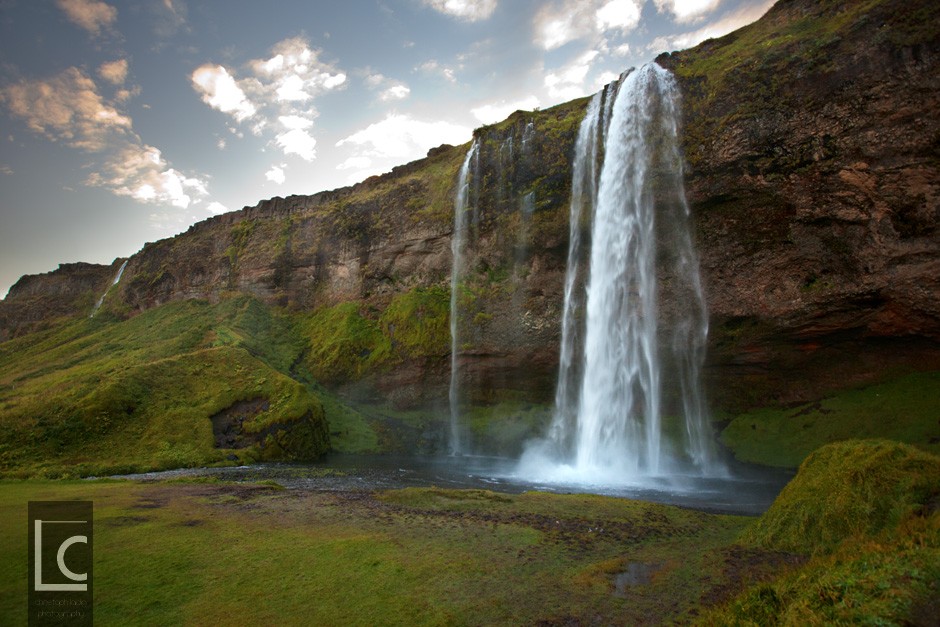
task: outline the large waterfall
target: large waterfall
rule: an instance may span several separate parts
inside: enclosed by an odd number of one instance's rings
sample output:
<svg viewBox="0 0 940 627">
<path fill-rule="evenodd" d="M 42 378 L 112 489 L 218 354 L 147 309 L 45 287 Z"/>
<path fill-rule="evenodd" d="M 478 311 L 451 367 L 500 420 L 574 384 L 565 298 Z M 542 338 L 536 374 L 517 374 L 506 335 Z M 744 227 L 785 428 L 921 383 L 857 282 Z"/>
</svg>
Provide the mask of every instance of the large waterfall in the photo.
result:
<svg viewBox="0 0 940 627">
<path fill-rule="evenodd" d="M 653 63 L 625 75 L 592 98 L 579 131 L 573 168 L 568 265 L 564 289 L 559 373 L 553 422 L 545 439 L 530 446 L 522 460 L 521 472 L 539 477 L 615 483 L 679 472 L 706 475 L 722 473 L 710 435 L 700 379 L 707 335 L 707 313 L 691 231 L 677 131 L 679 104 L 677 86 L 671 74 Z M 590 224 L 589 247 L 582 242 L 582 230 Z"/>
<path fill-rule="evenodd" d="M 452 262 L 450 316 L 451 350 L 451 366 L 449 396 L 450 422 L 450 439 L 449 443 L 451 454 L 456 455 L 461 453 L 461 442 L 459 418 L 459 371 L 458 367 L 459 333 L 459 279 L 466 242 L 466 235 L 468 223 L 469 179 L 471 161 L 477 152 L 477 145 L 475 141 L 468 151 L 460 170 L 457 186 L 457 191 L 454 208 L 454 228 L 451 242 Z"/>
</svg>

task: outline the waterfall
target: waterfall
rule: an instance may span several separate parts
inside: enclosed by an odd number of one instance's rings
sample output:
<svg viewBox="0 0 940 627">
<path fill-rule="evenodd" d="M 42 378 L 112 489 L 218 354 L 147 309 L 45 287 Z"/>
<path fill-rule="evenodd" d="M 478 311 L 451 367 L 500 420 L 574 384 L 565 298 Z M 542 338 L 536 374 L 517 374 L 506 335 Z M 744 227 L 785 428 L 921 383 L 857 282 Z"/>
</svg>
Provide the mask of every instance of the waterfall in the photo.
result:
<svg viewBox="0 0 940 627">
<path fill-rule="evenodd" d="M 114 285 L 118 284 L 129 260 L 129 259 L 123 262 L 113 280 L 106 289 L 96 303 L 89 317 L 92 318 L 97 312 L 101 306 L 107 294 Z"/>
<path fill-rule="evenodd" d="M 521 462 L 523 472 L 597 482 L 621 482 L 684 471 L 708 475 L 722 473 L 709 431 L 700 377 L 707 337 L 707 311 L 691 234 L 689 206 L 685 198 L 681 155 L 678 138 L 679 93 L 672 75 L 653 63 L 625 75 L 592 98 L 579 131 L 573 168 L 569 247 L 554 416 L 546 438 L 529 446 Z M 682 419 L 685 428 L 677 443 L 664 437 L 664 417 Z M 590 253 L 581 242 L 582 224 L 590 216 Z M 664 380 L 677 392 L 664 398 Z M 584 261 L 588 263 L 588 275 L 582 278 Z"/>
<path fill-rule="evenodd" d="M 469 177 L 471 162 L 477 151 L 477 143 L 474 141 L 467 153 L 460 170 L 457 185 L 457 192 L 454 205 L 454 227 L 451 244 L 452 256 L 452 266 L 450 312 L 451 352 L 451 366 L 449 396 L 450 420 L 450 439 L 449 446 L 452 455 L 461 454 L 461 444 L 458 401 L 459 385 L 458 357 L 459 343 L 459 302 L 458 298 L 459 284 L 459 276 L 464 252 L 468 222 L 467 218 L 469 195 Z"/>
<path fill-rule="evenodd" d="M 582 292 L 576 289 L 580 272 L 582 217 L 585 203 L 591 211 L 596 201 L 596 176 L 598 120 L 602 97 L 600 92 L 591 99 L 577 136 L 573 169 L 569 227 L 569 246 L 565 282 L 558 378 L 555 396 L 555 407 L 549 437 L 559 448 L 559 453 L 565 453 L 569 449 L 577 419 L 578 382 L 576 378 L 575 357 L 580 344 L 576 316 L 583 304 Z"/>
</svg>

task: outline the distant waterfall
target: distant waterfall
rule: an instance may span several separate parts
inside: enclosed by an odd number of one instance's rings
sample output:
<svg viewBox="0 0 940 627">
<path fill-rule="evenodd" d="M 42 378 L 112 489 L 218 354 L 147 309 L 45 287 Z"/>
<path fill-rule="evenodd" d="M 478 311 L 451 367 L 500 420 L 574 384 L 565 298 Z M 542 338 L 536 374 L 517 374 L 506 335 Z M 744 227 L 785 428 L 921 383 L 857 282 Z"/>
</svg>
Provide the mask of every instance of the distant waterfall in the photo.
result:
<svg viewBox="0 0 940 627">
<path fill-rule="evenodd" d="M 678 139 L 679 93 L 672 75 L 653 63 L 623 76 L 591 100 L 578 134 L 573 170 L 569 248 L 555 413 L 547 438 L 531 446 L 522 460 L 523 472 L 590 481 L 622 481 L 689 470 L 699 475 L 722 473 L 710 435 L 700 378 L 707 336 L 707 313 L 691 231 Z M 584 289 L 582 227 L 586 217 L 591 220 L 589 270 Z M 686 427 L 676 443 L 664 438 L 663 419 L 667 416 L 680 420 Z M 664 412 L 663 379 L 676 391 Z M 670 304 L 669 312 L 661 309 L 660 299 Z M 671 334 L 661 333 L 660 319 Z M 602 158 L 599 178 L 595 168 Z"/>
<path fill-rule="evenodd" d="M 89 317 L 90 318 L 94 317 L 101 306 L 107 294 L 114 285 L 118 284 L 121 278 L 129 259 L 124 261 L 112 282 L 106 289 L 96 303 Z"/>
<path fill-rule="evenodd" d="M 465 250 L 468 221 L 469 180 L 470 166 L 474 156 L 477 152 L 477 145 L 475 141 L 468 151 L 460 170 L 457 185 L 457 192 L 454 207 L 454 228 L 451 242 L 452 262 L 450 311 L 451 351 L 451 366 L 449 396 L 450 420 L 450 440 L 449 445 L 451 454 L 461 454 L 461 443 L 458 400 L 459 386 L 458 354 L 459 346 L 459 277 Z"/>
</svg>

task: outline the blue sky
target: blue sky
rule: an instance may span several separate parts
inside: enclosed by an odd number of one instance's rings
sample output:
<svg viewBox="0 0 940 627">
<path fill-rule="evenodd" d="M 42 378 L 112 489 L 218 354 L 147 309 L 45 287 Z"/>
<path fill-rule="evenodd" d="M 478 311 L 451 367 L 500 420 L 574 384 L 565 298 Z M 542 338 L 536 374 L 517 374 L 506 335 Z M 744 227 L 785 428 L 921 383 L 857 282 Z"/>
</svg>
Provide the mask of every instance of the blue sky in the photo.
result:
<svg viewBox="0 0 940 627">
<path fill-rule="evenodd" d="M 652 59 L 662 51 L 686 48 L 754 21 L 770 8 L 771 0 L 351 0 L 345 2 L 204 0 L 0 0 L 0 297 L 22 274 L 52 271 L 60 262 L 105 262 L 137 252 L 144 243 L 180 233 L 194 222 L 274 196 L 309 193 L 345 186 L 425 155 L 431 146 L 468 142 L 474 127 L 501 120 L 514 110 L 549 106 L 592 93 L 626 69 Z"/>
</svg>

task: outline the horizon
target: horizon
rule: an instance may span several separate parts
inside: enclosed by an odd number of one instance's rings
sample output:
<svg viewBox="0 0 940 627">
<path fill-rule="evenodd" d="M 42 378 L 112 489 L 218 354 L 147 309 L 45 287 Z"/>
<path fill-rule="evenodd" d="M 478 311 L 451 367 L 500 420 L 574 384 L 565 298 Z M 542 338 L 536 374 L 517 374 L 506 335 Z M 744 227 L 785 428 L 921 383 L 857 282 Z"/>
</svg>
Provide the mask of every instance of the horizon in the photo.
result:
<svg viewBox="0 0 940 627">
<path fill-rule="evenodd" d="M 425 156 L 430 147 L 469 142 L 474 129 L 503 120 L 515 110 L 545 109 L 592 94 L 623 71 L 671 50 L 684 49 L 752 23 L 770 8 L 772 0 L 572 0 L 509 2 L 494 0 L 361 0 L 351 7 L 310 6 L 291 0 L 271 15 L 262 4 L 244 3 L 236 12 L 219 1 L 164 0 L 146 8 L 99 0 L 59 0 L 43 4 L 6 0 L 0 3 L 0 115 L 4 125 L 0 148 L 0 299 L 22 275 L 50 272 L 67 262 L 109 264 L 137 253 L 145 244 L 178 235 L 197 222 L 271 198 L 305 195 L 349 186 Z M 215 16 L 223 12 L 227 19 L 220 25 Z"/>
</svg>

